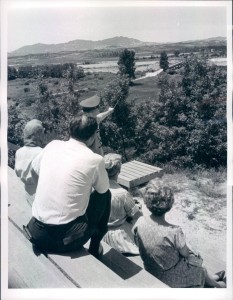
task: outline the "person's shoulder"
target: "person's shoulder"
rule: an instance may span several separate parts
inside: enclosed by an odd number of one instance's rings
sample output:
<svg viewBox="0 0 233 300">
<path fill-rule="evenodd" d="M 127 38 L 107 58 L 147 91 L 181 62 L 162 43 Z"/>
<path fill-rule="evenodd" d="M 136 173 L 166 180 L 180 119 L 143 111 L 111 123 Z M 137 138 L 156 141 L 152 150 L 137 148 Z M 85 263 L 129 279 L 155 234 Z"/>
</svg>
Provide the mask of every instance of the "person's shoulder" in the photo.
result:
<svg viewBox="0 0 233 300">
<path fill-rule="evenodd" d="M 24 146 L 20 148 L 16 151 L 16 156 L 24 155 L 32 153 L 39 153 L 42 149 L 42 148 L 38 146 L 34 147 L 28 146 Z"/>
<path fill-rule="evenodd" d="M 104 158 L 100 155 L 96 153 L 95 153 L 92 151 L 90 151 L 90 158 L 95 162 L 98 164 L 99 164 L 103 163 L 104 165 Z"/>
<path fill-rule="evenodd" d="M 59 140 L 54 140 L 50 142 L 45 146 L 45 148 L 43 149 L 49 148 L 58 147 L 64 144 L 66 142 Z"/>
<path fill-rule="evenodd" d="M 25 151 L 26 147 L 24 146 L 22 147 L 21 147 L 18 149 L 17 149 L 15 153 L 18 154 Z"/>
<path fill-rule="evenodd" d="M 170 228 L 174 233 L 178 233 L 183 232 L 182 227 L 178 225 L 172 224 L 170 224 L 169 228 L 170 226 Z"/>
<path fill-rule="evenodd" d="M 134 225 L 135 229 L 137 226 L 137 228 L 141 228 L 145 226 L 142 225 L 148 224 L 147 223 L 144 216 L 142 215 L 143 216 L 139 216 L 139 217 L 136 221 Z"/>
</svg>

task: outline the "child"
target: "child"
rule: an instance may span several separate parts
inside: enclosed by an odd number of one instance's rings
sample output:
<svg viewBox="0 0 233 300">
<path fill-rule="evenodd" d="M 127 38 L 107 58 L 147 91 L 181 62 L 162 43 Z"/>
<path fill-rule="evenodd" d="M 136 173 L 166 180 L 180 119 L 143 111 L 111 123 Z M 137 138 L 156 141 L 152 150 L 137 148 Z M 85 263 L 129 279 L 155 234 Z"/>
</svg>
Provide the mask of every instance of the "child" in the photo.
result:
<svg viewBox="0 0 233 300">
<path fill-rule="evenodd" d="M 42 151 L 42 147 L 44 136 L 44 129 L 41 121 L 37 120 L 38 119 L 33 119 L 27 123 L 25 127 L 23 132 L 24 138 L 24 146 L 16 151 L 15 158 L 15 170 L 16 174 L 21 180 L 24 184 L 26 196 L 26 199 L 30 206 L 32 205 L 35 195 L 37 184 L 37 178 L 34 178 L 31 172 L 31 164 L 33 159 Z"/>
<path fill-rule="evenodd" d="M 99 127 L 99 125 L 106 117 L 112 113 L 114 109 L 111 107 L 109 107 L 107 111 L 100 113 L 99 110 L 100 97 L 99 97 L 96 95 L 93 96 L 84 100 L 80 102 L 80 104 L 84 113 L 85 114 L 89 116 L 95 117 L 97 121 Z M 104 155 L 103 149 L 102 147 L 101 138 L 99 132 L 99 128 L 98 129 L 94 143 L 91 147 L 92 151 L 102 156 Z"/>
</svg>

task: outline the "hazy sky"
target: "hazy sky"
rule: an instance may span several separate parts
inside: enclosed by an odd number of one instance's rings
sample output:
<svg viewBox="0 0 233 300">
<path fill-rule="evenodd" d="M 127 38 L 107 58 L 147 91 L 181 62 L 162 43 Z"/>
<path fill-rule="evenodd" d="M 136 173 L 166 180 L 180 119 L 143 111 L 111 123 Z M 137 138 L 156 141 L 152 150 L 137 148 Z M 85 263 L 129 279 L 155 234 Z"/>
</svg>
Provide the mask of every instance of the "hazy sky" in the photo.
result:
<svg viewBox="0 0 233 300">
<path fill-rule="evenodd" d="M 8 27 L 7 31 L 8 47 L 8 52 L 12 51 L 26 45 L 30 45 L 38 43 L 50 44 L 67 42 L 75 39 L 100 40 L 117 36 L 124 36 L 150 42 L 175 42 L 189 40 L 201 39 L 219 36 L 226 36 L 226 7 L 208 7 L 198 6 L 198 0 L 194 6 L 189 7 L 181 6 L 158 7 L 147 6 L 139 7 L 74 7 L 50 8 L 46 7 L 38 8 L 10 8 L 8 14 Z"/>
</svg>

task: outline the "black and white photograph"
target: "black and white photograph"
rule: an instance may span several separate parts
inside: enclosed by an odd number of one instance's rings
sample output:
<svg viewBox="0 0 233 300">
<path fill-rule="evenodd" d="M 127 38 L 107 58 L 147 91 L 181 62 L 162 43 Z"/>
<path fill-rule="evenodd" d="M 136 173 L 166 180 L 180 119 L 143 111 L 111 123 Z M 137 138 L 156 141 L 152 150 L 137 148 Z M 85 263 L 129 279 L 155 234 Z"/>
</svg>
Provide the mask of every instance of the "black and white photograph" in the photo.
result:
<svg viewBox="0 0 233 300">
<path fill-rule="evenodd" d="M 48 299 L 159 299 L 209 299 L 232 300 L 232 188 L 233 184 L 232 125 L 232 31 L 232 1 L 22 1 L 10 0 L 1 2 L 1 245 L 1 300 Z"/>
</svg>

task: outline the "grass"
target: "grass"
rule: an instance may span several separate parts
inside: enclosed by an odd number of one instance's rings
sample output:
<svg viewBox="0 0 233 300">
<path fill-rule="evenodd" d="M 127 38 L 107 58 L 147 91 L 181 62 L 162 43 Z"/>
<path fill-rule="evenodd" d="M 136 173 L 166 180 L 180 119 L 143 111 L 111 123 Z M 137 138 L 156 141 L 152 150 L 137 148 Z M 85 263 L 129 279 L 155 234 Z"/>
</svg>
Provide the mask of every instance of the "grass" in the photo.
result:
<svg viewBox="0 0 233 300">
<path fill-rule="evenodd" d="M 12 103 L 16 103 L 20 106 L 18 108 L 19 116 L 22 117 L 26 114 L 28 119 L 33 118 L 35 114 L 34 108 L 33 104 L 39 96 L 38 83 L 39 85 L 39 79 L 34 78 L 30 79 L 25 78 L 18 78 L 14 80 L 8 81 L 8 105 L 9 107 Z M 99 74 L 90 74 L 79 80 L 75 83 L 74 88 L 78 90 L 87 89 L 80 94 L 79 102 L 80 101 L 95 94 L 100 94 L 109 82 L 114 79 L 115 75 L 111 73 L 103 73 Z M 46 84 L 48 86 L 48 90 L 53 93 L 66 92 L 68 89 L 66 80 L 62 78 L 46 78 L 42 79 L 42 83 Z M 29 91 L 25 92 L 25 87 L 29 88 Z"/>
<path fill-rule="evenodd" d="M 155 77 L 148 77 L 150 78 L 143 79 L 134 83 L 132 87 L 130 87 L 129 95 L 127 99 L 129 100 L 127 101 L 131 101 L 136 104 L 147 100 L 156 101 L 154 102 L 158 101 L 159 89 L 157 85 L 157 81 Z"/>
</svg>

